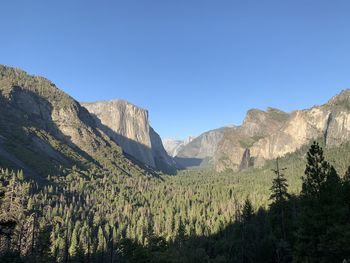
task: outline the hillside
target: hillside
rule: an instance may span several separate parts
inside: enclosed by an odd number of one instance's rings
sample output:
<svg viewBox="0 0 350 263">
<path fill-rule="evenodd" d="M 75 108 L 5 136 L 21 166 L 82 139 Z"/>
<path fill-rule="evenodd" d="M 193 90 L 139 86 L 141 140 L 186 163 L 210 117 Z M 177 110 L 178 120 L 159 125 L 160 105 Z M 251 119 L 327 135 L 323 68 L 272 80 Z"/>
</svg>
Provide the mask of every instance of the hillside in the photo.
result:
<svg viewBox="0 0 350 263">
<path fill-rule="evenodd" d="M 236 171 L 252 167 L 258 167 L 263 165 L 268 160 L 274 159 L 296 151 L 313 140 L 317 139 L 322 139 L 327 147 L 337 146 L 350 140 L 350 90 L 346 90 L 335 96 L 326 103 L 322 105 L 303 110 L 297 110 L 290 113 L 286 113 L 274 108 L 269 108 L 265 111 L 254 109 L 248 111 L 242 125 L 233 127 L 227 127 L 207 132 L 197 137 L 194 141 L 180 149 L 175 157 L 184 163 L 185 160 L 191 164 L 183 166 L 199 166 L 204 163 L 214 168 L 218 171 L 223 171 L 227 169 L 231 169 Z"/>
<path fill-rule="evenodd" d="M 149 123 L 148 111 L 138 107 L 124 100 L 113 100 L 109 101 L 101 101 L 90 103 L 81 103 L 91 114 L 95 119 L 99 129 L 109 136 L 114 142 L 121 146 L 124 152 L 132 156 L 142 163 L 154 169 L 160 170 L 166 173 L 175 173 L 176 169 L 176 165 L 173 159 L 166 153 L 159 135 L 154 130 Z"/>
<path fill-rule="evenodd" d="M 59 174 L 66 170 L 76 166 L 84 170 L 103 169 L 118 173 L 139 174 L 144 171 L 124 156 L 121 148 L 114 142 L 97 126 L 95 121 L 88 111 L 72 98 L 60 90 L 47 79 L 40 77 L 27 75 L 24 71 L 0 65 L 0 103 L 1 107 L 0 124 L 0 166 L 13 168 L 22 169 L 29 175 L 45 177 L 49 174 Z"/>
<path fill-rule="evenodd" d="M 69 258 L 73 263 L 81 260 L 97 262 L 143 262 L 240 262 L 241 253 L 245 253 L 256 259 L 271 260 L 276 258 L 274 246 L 279 243 L 279 221 L 273 221 L 273 210 L 269 210 L 272 200 L 270 200 L 272 181 L 275 177 L 271 169 L 275 169 L 277 163 L 270 161 L 263 167 L 240 172 L 227 171 L 219 173 L 209 169 L 198 169 L 181 171 L 178 176 L 163 176 L 161 180 L 150 177 L 137 178 L 105 173 L 90 173 L 82 171 L 73 171 L 65 176 L 52 177 L 46 187 L 38 187 L 23 180 L 21 174 L 0 170 L 0 180 L 9 189 L 4 196 L 9 196 L 11 186 L 16 189 L 14 205 L 21 201 L 26 210 L 13 210 L 8 216 L 20 214 L 22 219 L 18 221 L 18 228 L 22 227 L 20 256 L 26 262 L 30 262 L 31 258 L 38 262 L 64 262 L 64 258 Z M 309 147 L 305 146 L 301 150 L 280 159 L 279 163 L 289 184 L 288 191 L 292 195 L 287 207 L 298 211 L 299 216 L 301 203 L 297 197 L 302 187 L 302 178 L 306 164 L 305 153 Z M 331 148 L 325 151 L 325 156 L 343 177 L 350 162 L 350 143 Z M 32 213 L 38 213 L 34 249 L 30 252 L 31 238 L 26 238 L 31 232 L 33 225 L 31 218 Z M 242 233 L 242 224 L 246 226 L 244 232 L 248 241 L 235 233 Z M 2 208 L 10 207 L 8 197 L 3 202 Z M 347 247 L 334 242 L 332 247 L 347 249 Z M 287 218 L 296 226 L 297 218 L 291 216 Z M 234 252 L 228 248 L 240 249 L 244 245 L 244 251 Z M 252 203 L 247 213 L 246 206 L 247 200 Z M 18 247 L 16 241 L 11 248 L 15 252 Z M 330 240 L 343 241 L 337 235 Z M 282 254 L 291 256 L 292 251 L 288 250 Z M 14 253 L 10 259 L 16 259 L 18 255 Z M 317 222 L 322 222 L 327 218 L 321 218 Z M 10 253 L 2 258 L 9 259 Z M 346 243 L 348 236 L 342 237 Z M 288 242 L 296 242 L 289 237 Z M 259 250 L 262 254 L 254 252 Z"/>
</svg>

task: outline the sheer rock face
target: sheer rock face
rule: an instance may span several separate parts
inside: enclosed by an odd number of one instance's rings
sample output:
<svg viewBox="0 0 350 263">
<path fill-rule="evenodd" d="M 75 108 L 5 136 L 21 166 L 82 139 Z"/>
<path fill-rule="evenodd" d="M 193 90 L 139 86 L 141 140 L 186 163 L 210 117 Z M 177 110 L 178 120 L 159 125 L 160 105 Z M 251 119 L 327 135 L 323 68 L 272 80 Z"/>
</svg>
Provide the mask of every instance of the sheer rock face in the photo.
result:
<svg viewBox="0 0 350 263">
<path fill-rule="evenodd" d="M 265 160 L 276 158 L 295 151 L 312 140 L 319 139 L 323 139 L 327 146 L 335 146 L 350 140 L 350 90 L 347 90 L 334 97 L 327 103 L 321 106 L 316 106 L 306 110 L 301 110 L 295 111 L 288 115 L 279 111 L 268 109 L 265 114 L 255 110 L 249 111 L 245 120 L 240 129 L 242 131 L 229 136 L 224 136 L 224 138 L 219 144 L 216 154 L 216 160 L 215 165 L 216 169 L 220 171 L 229 168 L 236 170 L 242 167 L 242 160 L 245 164 L 249 163 L 255 166 L 261 166 Z M 243 159 L 239 159 L 244 149 L 249 149 L 249 157 L 251 160 L 247 162 L 247 153 Z M 237 140 L 249 142 L 241 147 L 237 146 Z M 242 137 L 244 135 L 249 137 Z"/>
<path fill-rule="evenodd" d="M 149 125 L 148 111 L 140 108 L 132 104 L 122 100 L 114 100 L 110 101 L 100 101 L 92 103 L 81 103 L 95 118 L 101 130 L 102 130 L 119 145 L 120 145 L 124 152 L 132 156 L 139 161 L 150 167 L 162 170 L 166 172 L 170 171 L 174 172 L 175 168 L 175 162 L 167 154 L 163 146 L 159 136 Z"/>
<path fill-rule="evenodd" d="M 268 108 L 267 111 L 264 111 L 256 109 L 249 110 L 240 129 L 242 133 L 250 137 L 264 137 L 272 133 L 281 128 L 290 115 L 277 109 L 272 108 Z"/>
<path fill-rule="evenodd" d="M 164 139 L 163 142 L 164 147 L 167 152 L 169 156 L 174 157 L 176 156 L 179 150 L 183 145 L 184 141 L 180 140 L 168 139 Z"/>
<path fill-rule="evenodd" d="M 227 127 L 222 128 L 206 132 L 184 144 L 178 151 L 176 155 L 176 160 L 179 165 L 183 167 L 195 166 L 212 164 L 213 160 L 212 160 L 217 148 L 218 144 L 222 139 L 227 128 Z"/>
<path fill-rule="evenodd" d="M 214 163 L 216 170 L 221 171 L 227 169 L 238 170 L 247 168 L 253 164 L 253 157 L 250 148 L 259 140 L 279 130 L 284 124 L 288 118 L 288 114 L 276 109 L 270 108 L 265 111 L 255 109 L 249 110 L 243 122 L 242 126 L 238 127 L 235 129 L 227 130 L 223 138 L 219 143 L 216 151 L 214 155 Z"/>
<path fill-rule="evenodd" d="M 242 125 L 237 127 L 228 127 L 202 134 L 185 147 L 178 151 L 176 157 L 195 158 L 209 158 L 211 163 L 217 171 L 222 171 L 228 169 L 237 170 L 244 169 L 250 166 L 262 166 L 266 160 L 273 159 L 295 151 L 312 140 L 321 139 L 329 146 L 335 146 L 350 140 L 350 90 L 346 90 L 332 98 L 329 102 L 323 105 L 304 110 L 298 110 L 288 114 L 277 109 L 269 108 L 265 111 L 254 109 L 248 111 Z"/>
<path fill-rule="evenodd" d="M 167 153 L 164 147 L 160 136 L 156 133 L 152 127 L 150 127 L 150 135 L 152 150 L 152 154 L 154 157 L 155 167 L 158 169 L 171 174 L 175 172 L 176 172 L 177 165 L 173 158 L 170 157 Z"/>
<path fill-rule="evenodd" d="M 163 140 L 163 144 L 165 149 L 170 156 L 175 157 L 179 152 L 179 151 L 196 138 L 197 137 L 190 136 L 183 140 L 165 139 Z"/>
<path fill-rule="evenodd" d="M 99 167 L 120 170 L 121 166 L 133 168 L 135 166 L 123 155 L 120 147 L 116 144 L 96 126 L 94 118 L 79 103 L 59 89 L 52 83 L 45 78 L 29 75 L 21 70 L 0 65 L 0 103 L 1 107 L 0 124 L 0 132 L 2 140 L 0 144 L 0 158 L 18 167 L 29 171 L 33 175 L 43 175 L 76 165 L 86 168 Z"/>
</svg>

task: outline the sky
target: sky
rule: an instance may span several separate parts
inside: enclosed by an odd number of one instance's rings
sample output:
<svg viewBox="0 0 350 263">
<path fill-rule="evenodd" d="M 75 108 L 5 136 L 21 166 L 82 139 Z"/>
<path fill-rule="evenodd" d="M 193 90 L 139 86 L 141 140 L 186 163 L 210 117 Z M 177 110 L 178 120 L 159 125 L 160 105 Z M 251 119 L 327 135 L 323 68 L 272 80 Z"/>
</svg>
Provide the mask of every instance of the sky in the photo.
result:
<svg viewBox="0 0 350 263">
<path fill-rule="evenodd" d="M 0 64 L 21 68 L 31 74 L 45 76 L 78 101 L 87 102 L 99 100 L 124 99 L 148 110 L 152 127 L 164 138 L 183 139 L 190 135 L 198 135 L 205 131 L 231 124 L 241 125 L 247 110 L 251 108 L 265 109 L 269 106 L 278 108 L 287 112 L 325 103 L 329 98 L 350 86 L 350 1 L 324 0 L 166 0 L 62 0 L 58 1 L 38 0 L 2 0 L 1 5 Z"/>
</svg>

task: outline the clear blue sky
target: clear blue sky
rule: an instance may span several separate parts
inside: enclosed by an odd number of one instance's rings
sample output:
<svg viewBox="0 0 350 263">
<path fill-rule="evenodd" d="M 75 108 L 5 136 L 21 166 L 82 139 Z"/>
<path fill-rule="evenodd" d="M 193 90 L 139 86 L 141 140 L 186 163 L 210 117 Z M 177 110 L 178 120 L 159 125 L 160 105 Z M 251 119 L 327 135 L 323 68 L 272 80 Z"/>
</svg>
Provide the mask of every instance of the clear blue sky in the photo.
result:
<svg viewBox="0 0 350 263">
<path fill-rule="evenodd" d="M 294 0 L 270 0 L 243 1 L 226 0 L 140 0 L 111 1 L 68 0 L 50 1 L 3 0 L 1 4 L 0 63 L 21 68 L 32 74 L 45 76 L 79 101 L 92 101 L 106 99 L 122 98 L 149 110 L 152 125 L 162 137 L 184 138 L 188 135 L 197 135 L 207 130 L 230 124 L 240 124 L 247 110 L 251 107 L 265 109 L 268 105 L 289 111 L 323 103 L 333 95 L 350 86 L 350 1 Z"/>
</svg>

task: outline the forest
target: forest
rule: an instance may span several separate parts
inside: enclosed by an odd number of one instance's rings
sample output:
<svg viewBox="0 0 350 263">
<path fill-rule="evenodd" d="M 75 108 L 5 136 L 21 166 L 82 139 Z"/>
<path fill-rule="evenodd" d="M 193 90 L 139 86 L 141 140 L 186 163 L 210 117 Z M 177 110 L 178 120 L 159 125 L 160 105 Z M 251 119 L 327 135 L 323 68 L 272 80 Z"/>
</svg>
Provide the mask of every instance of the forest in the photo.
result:
<svg viewBox="0 0 350 263">
<path fill-rule="evenodd" d="M 0 262 L 84 262 L 89 263 L 118 262 L 345 262 L 350 259 L 350 178 L 349 143 L 333 149 L 324 148 L 317 141 L 306 147 L 277 160 L 267 162 L 266 166 L 237 173 L 227 171 L 218 174 L 209 169 L 184 170 L 175 176 L 164 175 L 155 177 L 142 175 L 131 176 L 94 169 L 82 170 L 74 166 L 64 174 L 47 176 L 47 182 L 37 182 L 26 177 L 23 171 L 0 169 L 1 197 L 0 224 Z"/>
</svg>

